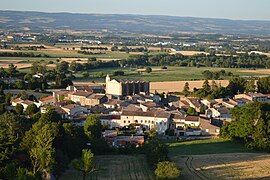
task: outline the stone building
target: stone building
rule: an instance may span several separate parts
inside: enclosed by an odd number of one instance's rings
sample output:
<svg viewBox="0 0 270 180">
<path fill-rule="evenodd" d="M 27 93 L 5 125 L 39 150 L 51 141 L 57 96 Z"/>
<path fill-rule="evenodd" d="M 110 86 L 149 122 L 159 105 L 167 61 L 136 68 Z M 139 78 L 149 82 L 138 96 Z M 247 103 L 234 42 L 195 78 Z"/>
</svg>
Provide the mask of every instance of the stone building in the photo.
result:
<svg viewBox="0 0 270 180">
<path fill-rule="evenodd" d="M 127 81 L 112 79 L 112 81 L 108 74 L 106 78 L 106 94 L 118 98 L 120 98 L 124 96 L 139 94 L 140 93 L 149 94 L 150 90 L 149 91 L 150 87 L 149 82 L 141 81 Z"/>
</svg>

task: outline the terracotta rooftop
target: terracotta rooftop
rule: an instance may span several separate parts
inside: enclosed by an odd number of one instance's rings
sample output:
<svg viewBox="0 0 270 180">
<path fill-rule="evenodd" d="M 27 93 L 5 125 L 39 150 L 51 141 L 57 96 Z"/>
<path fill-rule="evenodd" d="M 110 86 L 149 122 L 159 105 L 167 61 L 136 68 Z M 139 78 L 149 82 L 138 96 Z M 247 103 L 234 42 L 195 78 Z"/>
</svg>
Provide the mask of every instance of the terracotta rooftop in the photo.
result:
<svg viewBox="0 0 270 180">
<path fill-rule="evenodd" d="M 71 110 L 72 109 L 78 106 L 75 104 L 68 104 L 68 105 L 61 107 L 63 108 Z"/>
<path fill-rule="evenodd" d="M 39 100 L 40 101 L 42 102 L 47 101 L 54 99 L 54 97 L 52 96 L 46 96 L 48 97 L 44 97 Z"/>
<path fill-rule="evenodd" d="M 71 94 L 75 96 L 80 96 L 87 97 L 91 95 L 92 93 L 92 92 L 78 91 L 75 92 Z"/>
<path fill-rule="evenodd" d="M 199 122 L 199 116 L 186 116 L 185 118 L 185 122 L 186 121 Z"/>
</svg>

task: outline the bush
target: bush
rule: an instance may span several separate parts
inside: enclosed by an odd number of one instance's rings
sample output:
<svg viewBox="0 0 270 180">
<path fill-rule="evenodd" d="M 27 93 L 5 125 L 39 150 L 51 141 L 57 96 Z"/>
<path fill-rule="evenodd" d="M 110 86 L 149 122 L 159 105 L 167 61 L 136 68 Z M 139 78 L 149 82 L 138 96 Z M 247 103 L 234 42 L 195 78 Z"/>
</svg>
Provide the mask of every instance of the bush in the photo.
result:
<svg viewBox="0 0 270 180">
<path fill-rule="evenodd" d="M 145 72 L 150 73 L 152 72 L 152 68 L 151 67 L 147 67 L 145 70 Z"/>
<path fill-rule="evenodd" d="M 155 171 L 155 175 L 157 176 L 157 179 L 175 179 L 179 178 L 180 174 L 180 170 L 175 163 L 168 161 L 162 161 L 164 162 L 159 162 L 157 165 L 157 167 Z"/>
</svg>

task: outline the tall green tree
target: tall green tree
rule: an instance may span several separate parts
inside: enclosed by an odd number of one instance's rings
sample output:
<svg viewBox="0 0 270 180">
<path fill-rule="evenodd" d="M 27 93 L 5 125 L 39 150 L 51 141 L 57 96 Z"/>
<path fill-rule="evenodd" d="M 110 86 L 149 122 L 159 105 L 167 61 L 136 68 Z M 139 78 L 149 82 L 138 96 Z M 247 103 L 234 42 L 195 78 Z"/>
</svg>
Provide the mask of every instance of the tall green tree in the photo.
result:
<svg viewBox="0 0 270 180">
<path fill-rule="evenodd" d="M 21 147 L 29 153 L 29 156 L 31 160 L 33 169 L 33 174 L 41 173 L 45 178 L 49 177 L 52 171 L 55 164 L 55 149 L 53 145 L 54 141 L 57 136 L 59 132 L 57 126 L 57 124 L 53 123 L 46 123 L 39 121 L 33 125 L 31 129 L 27 132 L 26 132 L 25 136 L 22 141 L 21 146 Z"/>
<path fill-rule="evenodd" d="M 73 161 L 72 162 L 73 167 L 77 170 L 81 172 L 82 172 L 83 178 L 83 180 L 85 180 L 87 175 L 88 174 L 94 171 L 95 171 L 94 164 L 94 154 L 90 151 L 92 150 L 83 149 L 82 151 L 82 155 L 81 159 L 76 159 Z"/>
<path fill-rule="evenodd" d="M 96 115 L 91 115 L 89 116 L 88 116 L 85 122 L 84 127 L 84 131 L 86 135 L 87 135 L 89 139 L 97 139 L 101 138 L 102 132 L 102 127 L 101 122 L 98 116 Z"/>
<path fill-rule="evenodd" d="M 187 82 L 186 82 L 183 89 L 182 93 L 186 96 L 188 96 L 190 93 L 189 83 Z"/>
</svg>

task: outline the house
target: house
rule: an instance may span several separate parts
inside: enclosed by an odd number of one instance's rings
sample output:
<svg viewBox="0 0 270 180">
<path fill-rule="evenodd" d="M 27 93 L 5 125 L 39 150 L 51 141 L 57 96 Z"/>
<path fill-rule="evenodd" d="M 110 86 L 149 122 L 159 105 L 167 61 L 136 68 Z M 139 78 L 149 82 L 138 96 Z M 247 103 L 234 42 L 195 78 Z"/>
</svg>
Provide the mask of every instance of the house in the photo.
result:
<svg viewBox="0 0 270 180">
<path fill-rule="evenodd" d="M 92 85 L 86 86 L 88 85 L 78 86 L 71 85 L 67 87 L 66 90 L 74 92 L 81 91 L 95 93 L 105 93 L 105 90 L 103 85 Z"/>
<path fill-rule="evenodd" d="M 150 86 L 149 82 L 141 81 L 126 81 L 113 79 L 111 80 L 109 76 L 110 75 L 107 75 L 106 80 L 106 94 L 111 96 L 113 97 L 120 98 L 124 96 L 132 95 L 136 94 L 143 93 L 149 94 L 150 90 L 149 91 Z"/>
<path fill-rule="evenodd" d="M 185 125 L 192 127 L 199 127 L 200 125 L 200 117 L 198 116 L 191 116 L 189 115 L 185 117 Z"/>
<path fill-rule="evenodd" d="M 51 105 L 52 107 L 55 103 L 55 98 L 52 96 L 46 96 L 48 97 L 44 97 L 40 99 L 39 98 L 39 102 L 40 106 Z"/>
<path fill-rule="evenodd" d="M 201 104 L 200 100 L 196 98 L 185 97 L 181 97 L 180 99 L 180 103 L 179 107 L 183 109 L 188 109 L 190 107 L 194 108 L 197 112 L 200 112 Z"/>
<path fill-rule="evenodd" d="M 220 127 L 219 127 L 215 125 L 211 124 L 211 121 L 203 118 L 200 118 L 200 127 L 202 130 L 202 135 L 218 136 L 220 133 Z"/>
<path fill-rule="evenodd" d="M 88 106 L 95 106 L 101 104 L 102 104 L 108 101 L 108 99 L 106 95 L 104 94 L 96 94 L 94 93 L 92 94 L 85 99 L 85 105 Z"/>
<path fill-rule="evenodd" d="M 145 102 L 141 104 L 140 105 L 141 109 L 144 111 L 145 111 L 149 110 L 153 108 L 157 108 L 161 106 L 160 105 L 154 102 L 152 102 L 148 101 L 150 102 Z"/>
<path fill-rule="evenodd" d="M 82 114 L 86 114 L 90 113 L 88 112 L 87 108 L 83 107 L 79 105 L 73 104 L 69 104 L 60 108 L 65 111 L 67 114 L 67 118 L 71 119 L 76 116 Z"/>
<path fill-rule="evenodd" d="M 145 112 L 143 111 L 127 111 L 123 110 L 121 115 L 120 124 L 121 127 L 126 126 L 127 126 L 130 124 L 137 124 L 141 125 L 147 129 L 156 129 L 156 131 L 160 134 L 165 134 L 165 131 L 169 128 L 170 124 L 170 118 L 171 114 L 161 109 L 153 109 L 153 110 Z"/>
<path fill-rule="evenodd" d="M 83 106 L 86 106 L 86 98 L 92 94 L 92 92 L 80 91 L 76 91 L 68 93 L 68 99 L 74 102 Z"/>
<path fill-rule="evenodd" d="M 109 99 L 109 101 L 105 103 L 103 103 L 104 106 L 109 109 L 113 109 L 120 108 L 122 103 L 123 103 L 123 101 L 115 99 Z"/>
<path fill-rule="evenodd" d="M 11 100 L 11 105 L 15 107 L 16 106 L 19 104 L 21 104 L 21 102 L 25 101 L 20 98 L 16 98 L 16 99 Z"/>
<path fill-rule="evenodd" d="M 239 99 L 242 98 L 246 99 L 250 101 L 257 102 L 266 103 L 270 102 L 270 98 L 268 96 L 261 93 L 245 93 L 247 94 L 243 94 L 235 95 L 235 99 Z"/>
<path fill-rule="evenodd" d="M 21 104 L 23 106 L 24 110 L 25 111 L 29 105 L 34 104 L 38 107 L 40 107 L 40 104 L 36 102 L 28 100 L 23 100 L 19 98 L 17 98 L 11 101 L 11 105 L 15 107 L 16 106 L 19 104 Z"/>
<path fill-rule="evenodd" d="M 53 94 L 54 99 L 55 97 L 56 102 L 62 101 L 66 99 L 68 96 L 70 92 L 71 91 L 65 90 L 61 90 L 57 91 L 54 91 Z"/>
<path fill-rule="evenodd" d="M 71 85 L 67 87 L 66 90 L 74 92 L 80 91 L 93 93 L 92 88 L 91 90 L 90 86 L 77 86 Z"/>
<path fill-rule="evenodd" d="M 107 114 L 109 115 L 100 115 L 100 120 L 102 125 L 104 126 L 108 126 L 109 130 L 110 129 L 118 127 L 121 127 L 121 123 L 120 121 L 121 119 L 120 115 L 111 115 Z"/>
<path fill-rule="evenodd" d="M 221 106 L 220 107 L 212 108 L 206 110 L 206 116 L 207 118 L 211 118 L 227 121 L 231 121 L 231 117 L 230 110 L 228 108 Z"/>
</svg>

